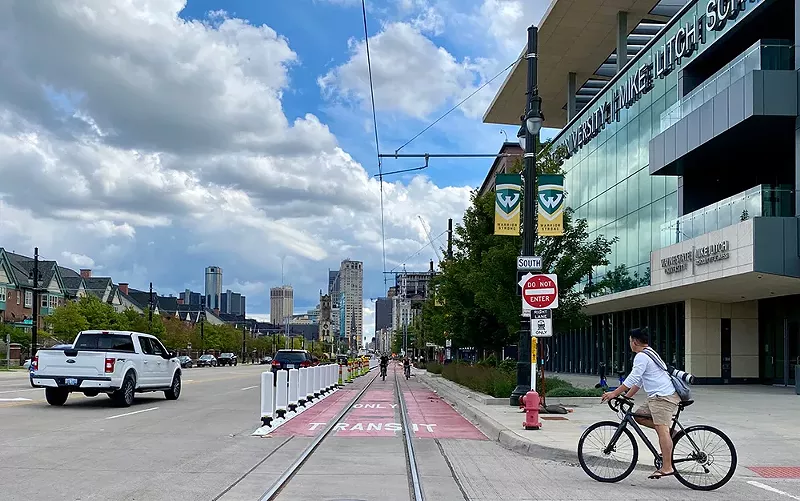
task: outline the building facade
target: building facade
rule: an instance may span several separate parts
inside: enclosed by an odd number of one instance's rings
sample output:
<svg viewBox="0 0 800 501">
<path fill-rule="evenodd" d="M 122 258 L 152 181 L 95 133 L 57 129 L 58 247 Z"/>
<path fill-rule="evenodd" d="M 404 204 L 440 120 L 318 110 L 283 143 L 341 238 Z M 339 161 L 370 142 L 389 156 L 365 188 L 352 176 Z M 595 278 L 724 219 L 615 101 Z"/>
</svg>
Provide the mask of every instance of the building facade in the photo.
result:
<svg viewBox="0 0 800 501">
<path fill-rule="evenodd" d="M 222 283 L 222 268 L 215 266 L 210 266 L 205 269 L 205 290 L 206 306 L 213 310 L 219 310 L 221 305 Z"/>
<path fill-rule="evenodd" d="M 392 324 L 392 311 L 393 307 L 392 300 L 388 297 L 376 299 L 375 324 L 375 331 L 377 334 L 380 330 L 390 328 Z"/>
<path fill-rule="evenodd" d="M 548 343 L 550 370 L 595 373 L 602 362 L 613 372 L 631 370 L 631 356 L 626 335 L 631 328 L 648 326 L 654 345 L 667 362 L 692 373 L 703 383 L 753 382 L 792 384 L 800 355 L 800 310 L 790 308 L 800 300 L 800 268 L 797 209 L 800 136 L 798 119 L 798 62 L 795 46 L 800 38 L 799 0 L 683 1 L 634 0 L 632 12 L 616 12 L 611 5 L 602 5 L 589 16 L 597 29 L 596 39 L 566 22 L 585 14 L 586 0 L 569 3 L 556 0 L 540 25 L 540 75 L 548 75 L 541 87 L 548 125 L 563 127 L 553 141 L 568 154 L 563 166 L 568 205 L 589 223 L 590 236 L 615 239 L 609 265 L 595 269 L 578 287 L 607 278 L 605 291 L 586 299 L 587 325 L 578 331 L 557 333 Z M 515 68 L 484 119 L 511 117 L 510 105 L 525 96 L 511 98 L 512 84 L 525 65 Z M 595 46 L 578 57 L 555 58 L 546 52 L 570 53 L 589 41 Z M 554 38 L 573 41 L 555 46 Z M 616 58 L 624 50 L 629 57 Z"/>
<path fill-rule="evenodd" d="M 293 290 L 292 286 L 286 285 L 270 288 L 270 322 L 277 325 L 284 325 L 288 319 L 292 318 L 294 307 L 293 294 Z"/>
<path fill-rule="evenodd" d="M 345 320 L 343 331 L 348 333 L 348 335 L 354 337 L 351 341 L 351 345 L 354 344 L 359 347 L 363 346 L 363 263 L 360 261 L 355 261 L 348 259 L 342 261 L 338 275 L 338 281 L 340 294 L 340 298 L 344 298 L 344 305 L 339 305 L 344 314 Z"/>
<path fill-rule="evenodd" d="M 241 316 L 246 315 L 246 296 L 228 290 L 220 295 L 220 312 L 226 314 Z"/>
</svg>

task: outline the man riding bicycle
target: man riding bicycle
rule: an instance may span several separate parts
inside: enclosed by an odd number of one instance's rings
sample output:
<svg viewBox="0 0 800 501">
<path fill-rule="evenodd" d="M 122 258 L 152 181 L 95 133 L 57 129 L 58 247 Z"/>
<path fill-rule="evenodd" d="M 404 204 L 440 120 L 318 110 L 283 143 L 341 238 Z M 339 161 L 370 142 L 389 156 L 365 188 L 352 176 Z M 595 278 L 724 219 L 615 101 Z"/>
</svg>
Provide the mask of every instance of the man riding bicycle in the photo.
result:
<svg viewBox="0 0 800 501">
<path fill-rule="evenodd" d="M 672 462 L 673 442 L 670 432 L 671 421 L 677 410 L 680 399 L 667 372 L 655 361 L 661 357 L 648 345 L 649 339 L 647 328 L 642 329 L 633 329 L 630 333 L 630 348 L 635 354 L 633 367 L 629 375 L 617 389 L 603 394 L 602 401 L 607 401 L 627 392 L 625 396 L 631 398 L 643 387 L 648 396 L 647 401 L 636 410 L 634 418 L 640 425 L 655 429 L 658 435 L 663 462 L 661 468 L 648 477 L 656 479 L 675 474 Z"/>
<path fill-rule="evenodd" d="M 386 354 L 383 354 L 380 359 L 380 366 L 381 376 L 386 376 L 389 358 Z"/>
<path fill-rule="evenodd" d="M 410 374 L 410 364 L 411 364 L 410 360 L 407 355 L 406 357 L 405 355 L 403 362 L 404 372 L 404 376 L 405 374 L 407 378 Z"/>
</svg>

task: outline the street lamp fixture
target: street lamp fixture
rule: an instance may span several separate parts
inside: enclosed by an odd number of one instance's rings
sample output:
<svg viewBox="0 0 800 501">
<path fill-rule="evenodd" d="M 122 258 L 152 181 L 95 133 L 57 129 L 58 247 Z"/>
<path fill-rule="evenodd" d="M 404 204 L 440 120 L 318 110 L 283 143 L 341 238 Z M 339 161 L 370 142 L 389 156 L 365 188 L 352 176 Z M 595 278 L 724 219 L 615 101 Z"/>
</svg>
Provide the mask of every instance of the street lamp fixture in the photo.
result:
<svg viewBox="0 0 800 501">
<path fill-rule="evenodd" d="M 534 95 L 531 99 L 531 106 L 529 112 L 524 116 L 525 125 L 529 133 L 534 136 L 538 135 L 540 132 L 544 122 L 544 116 L 541 110 L 542 100 L 540 96 Z"/>
</svg>

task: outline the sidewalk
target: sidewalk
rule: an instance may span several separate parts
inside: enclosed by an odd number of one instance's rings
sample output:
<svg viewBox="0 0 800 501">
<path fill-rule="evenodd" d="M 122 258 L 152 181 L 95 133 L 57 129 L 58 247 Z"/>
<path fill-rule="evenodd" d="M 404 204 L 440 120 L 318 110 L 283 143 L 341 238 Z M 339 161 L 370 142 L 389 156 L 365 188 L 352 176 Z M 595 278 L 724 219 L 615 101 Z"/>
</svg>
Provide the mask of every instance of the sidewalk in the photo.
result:
<svg viewBox="0 0 800 501">
<path fill-rule="evenodd" d="M 701 386 L 693 388 L 694 404 L 683 412 L 680 419 L 683 425 L 706 424 L 719 428 L 729 436 L 736 447 L 738 458 L 737 474 L 756 476 L 748 467 L 781 466 L 800 466 L 800 435 L 797 431 L 800 414 L 800 396 L 795 395 L 793 388 L 762 386 Z M 414 375 L 436 392 L 464 416 L 479 426 L 488 437 L 517 452 L 544 459 L 577 462 L 577 443 L 584 429 L 599 420 L 619 420 L 606 404 L 599 403 L 599 399 L 547 399 L 548 406 L 560 402 L 574 411 L 566 415 L 540 414 L 541 430 L 523 430 L 524 412 L 507 404 L 499 406 L 497 399 L 492 399 L 441 377 L 416 369 Z M 592 377 L 556 374 L 578 386 L 593 386 L 596 382 Z M 639 446 L 640 465 L 650 465 L 652 457 L 645 447 Z M 657 444 L 655 432 L 647 428 L 646 434 Z"/>
</svg>

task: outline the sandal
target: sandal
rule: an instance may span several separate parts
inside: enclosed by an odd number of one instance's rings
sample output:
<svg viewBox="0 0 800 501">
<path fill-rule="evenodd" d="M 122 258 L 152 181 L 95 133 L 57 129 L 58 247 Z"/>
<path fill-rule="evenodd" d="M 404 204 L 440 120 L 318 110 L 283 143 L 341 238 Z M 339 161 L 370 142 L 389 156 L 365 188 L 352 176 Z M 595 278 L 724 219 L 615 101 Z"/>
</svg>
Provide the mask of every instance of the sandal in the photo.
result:
<svg viewBox="0 0 800 501">
<path fill-rule="evenodd" d="M 664 472 L 660 470 L 658 470 L 652 474 L 647 478 L 650 479 L 659 479 L 664 477 L 673 476 L 674 476 L 675 472 L 674 471 L 670 472 Z"/>
</svg>

